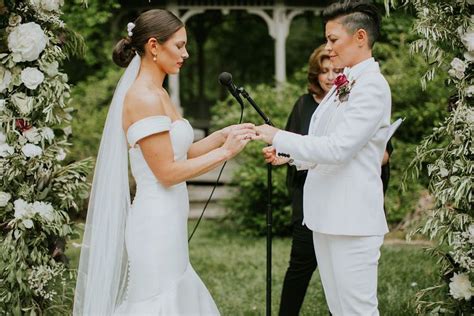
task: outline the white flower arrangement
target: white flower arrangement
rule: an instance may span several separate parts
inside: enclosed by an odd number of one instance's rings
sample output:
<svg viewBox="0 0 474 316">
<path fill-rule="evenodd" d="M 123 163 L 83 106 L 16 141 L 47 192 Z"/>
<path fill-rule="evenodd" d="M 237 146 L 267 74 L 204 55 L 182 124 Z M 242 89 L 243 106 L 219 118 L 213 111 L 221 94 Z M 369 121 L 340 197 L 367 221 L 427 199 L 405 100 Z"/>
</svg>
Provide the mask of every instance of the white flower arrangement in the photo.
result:
<svg viewBox="0 0 474 316">
<path fill-rule="evenodd" d="M 5 207 L 7 205 L 11 198 L 11 194 L 9 193 L 0 191 L 0 207 Z"/>
<path fill-rule="evenodd" d="M 54 62 L 43 64 L 45 63 L 40 64 L 41 69 L 50 77 L 52 77 L 56 76 L 59 72 L 58 67 L 59 69 L 59 63 L 56 61 L 52 61 Z"/>
<path fill-rule="evenodd" d="M 42 137 L 50 143 L 52 142 L 55 137 L 54 132 L 51 128 L 47 127 L 45 127 L 41 129 L 41 133 Z"/>
<path fill-rule="evenodd" d="M 29 158 L 36 157 L 42 155 L 42 151 L 41 147 L 31 144 L 28 143 L 21 148 L 22 153 L 27 157 Z"/>
<path fill-rule="evenodd" d="M 63 7 L 64 2 L 63 0 L 30 0 L 31 4 L 36 8 L 45 11 L 54 12 L 58 12 L 60 9 L 62 5 Z"/>
<path fill-rule="evenodd" d="M 12 75 L 10 71 L 1 66 L 0 67 L 0 93 L 4 92 L 9 86 L 12 80 Z"/>
<path fill-rule="evenodd" d="M 44 50 L 48 42 L 48 38 L 42 29 L 41 26 L 34 22 L 28 22 L 30 23 L 21 24 L 15 27 L 9 35 L 8 38 L 8 49 L 12 52 L 13 60 L 16 62 L 35 61 Z"/>
<path fill-rule="evenodd" d="M 14 154 L 14 148 L 11 146 L 5 143 L 4 144 L 0 144 L 0 157 L 4 158 L 9 156 Z"/>
<path fill-rule="evenodd" d="M 11 96 L 11 100 L 12 104 L 16 106 L 17 109 L 21 115 L 26 116 L 30 114 L 33 108 L 34 102 L 34 98 L 26 95 L 25 93 L 21 92 L 17 92 Z"/>
<path fill-rule="evenodd" d="M 463 79 L 465 74 L 464 73 L 466 69 L 466 64 L 460 59 L 456 57 L 456 58 L 453 59 L 450 65 L 452 67 L 448 72 L 451 76 L 456 78 L 459 79 Z"/>
<path fill-rule="evenodd" d="M 32 67 L 28 67 L 24 69 L 23 69 L 21 73 L 21 79 L 23 83 L 27 88 L 31 90 L 35 90 L 43 81 L 44 77 L 43 73 L 36 68 Z"/>
<path fill-rule="evenodd" d="M 8 268 L 0 270 L 0 292 L 12 294 L 0 299 L 0 314 L 13 306 L 22 306 L 22 310 L 30 314 L 43 314 L 47 311 L 54 314 L 67 314 L 60 312 L 53 312 L 57 306 L 66 306 L 71 299 L 69 292 L 56 293 L 58 282 L 64 282 L 64 266 L 58 268 L 52 259 L 50 249 L 53 239 L 67 238 L 73 233 L 74 227 L 67 213 L 80 208 L 79 202 L 88 192 L 87 176 L 92 168 L 91 159 L 65 164 L 66 151 L 63 147 L 68 146 L 68 134 L 55 135 L 56 130 L 67 129 L 71 122 L 73 109 L 69 107 L 70 89 L 67 76 L 59 67 L 65 59 L 73 53 L 80 44 L 80 39 L 72 32 L 72 45 L 63 45 L 61 36 L 68 31 L 60 17 L 63 0 L 27 0 L 23 1 L 8 1 L 0 5 L 6 15 L 0 31 L 3 48 L 0 54 L 0 171 L 2 179 L 0 186 L 0 253 L 8 253 L 8 256 L 0 256 L 0 266 Z M 7 276 L 13 270 L 16 276 L 12 279 Z"/>
<path fill-rule="evenodd" d="M 450 279 L 451 281 L 449 285 L 450 293 L 455 299 L 461 300 L 463 299 L 467 301 L 471 299 L 471 298 L 474 294 L 474 289 L 471 283 L 467 274 L 458 274 L 454 273 L 454 276 Z"/>
<path fill-rule="evenodd" d="M 454 105 L 447 114 L 443 123 L 433 129 L 432 134 L 426 137 L 416 150 L 416 156 L 411 164 L 415 173 L 421 173 L 423 163 L 428 163 L 429 190 L 434 198 L 434 207 L 423 223 L 415 232 L 423 234 L 433 242 L 432 254 L 439 259 L 440 275 L 453 275 L 448 280 L 420 290 L 416 295 L 416 308 L 418 313 L 425 315 L 437 315 L 441 313 L 461 315 L 472 313 L 472 306 L 474 267 L 474 219 L 472 213 L 471 193 L 474 189 L 472 181 L 472 126 L 474 122 L 474 109 L 470 100 L 474 93 L 472 85 L 474 76 L 473 72 L 474 52 L 474 16 L 470 13 L 468 5 L 473 5 L 473 0 L 446 1 L 442 0 L 407 0 L 406 3 L 413 5 L 417 17 L 413 26 L 420 38 L 412 43 L 412 52 L 420 53 L 426 58 L 435 60 L 422 78 L 422 83 L 434 78 L 436 70 L 448 69 L 449 79 L 447 83 L 455 94 L 451 97 Z"/>
<path fill-rule="evenodd" d="M 23 135 L 30 143 L 37 144 L 40 142 L 42 138 L 38 130 L 34 127 L 23 132 Z"/>
</svg>

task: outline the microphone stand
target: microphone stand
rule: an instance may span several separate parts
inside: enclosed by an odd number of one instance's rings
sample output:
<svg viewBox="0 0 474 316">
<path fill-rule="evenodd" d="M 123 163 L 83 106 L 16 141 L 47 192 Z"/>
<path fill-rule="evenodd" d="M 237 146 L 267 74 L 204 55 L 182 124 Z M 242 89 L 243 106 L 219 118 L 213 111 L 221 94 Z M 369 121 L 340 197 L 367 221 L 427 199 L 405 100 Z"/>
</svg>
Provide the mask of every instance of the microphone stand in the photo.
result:
<svg viewBox="0 0 474 316">
<path fill-rule="evenodd" d="M 271 316 L 271 302 L 272 272 L 272 223 L 273 219 L 272 214 L 272 190 L 273 192 L 272 183 L 272 164 L 268 162 L 267 167 L 267 202 L 266 225 L 266 293 L 266 316 Z M 262 118 L 267 125 L 274 126 L 270 119 L 266 115 L 258 106 L 243 87 L 239 87 L 237 90 L 252 106 Z"/>
</svg>

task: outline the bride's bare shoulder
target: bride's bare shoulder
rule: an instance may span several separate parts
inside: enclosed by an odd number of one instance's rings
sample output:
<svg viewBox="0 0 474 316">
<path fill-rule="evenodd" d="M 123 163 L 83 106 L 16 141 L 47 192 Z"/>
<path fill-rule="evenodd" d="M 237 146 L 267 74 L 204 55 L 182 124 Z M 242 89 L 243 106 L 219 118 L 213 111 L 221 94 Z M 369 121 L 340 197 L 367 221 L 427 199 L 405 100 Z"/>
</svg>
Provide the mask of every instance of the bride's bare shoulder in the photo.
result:
<svg viewBox="0 0 474 316">
<path fill-rule="evenodd" d="M 149 116 L 160 115 L 165 115 L 162 97 L 159 93 L 148 88 L 135 84 L 128 90 L 124 100 L 124 119 L 129 122 L 132 123 L 136 121 Z"/>
</svg>

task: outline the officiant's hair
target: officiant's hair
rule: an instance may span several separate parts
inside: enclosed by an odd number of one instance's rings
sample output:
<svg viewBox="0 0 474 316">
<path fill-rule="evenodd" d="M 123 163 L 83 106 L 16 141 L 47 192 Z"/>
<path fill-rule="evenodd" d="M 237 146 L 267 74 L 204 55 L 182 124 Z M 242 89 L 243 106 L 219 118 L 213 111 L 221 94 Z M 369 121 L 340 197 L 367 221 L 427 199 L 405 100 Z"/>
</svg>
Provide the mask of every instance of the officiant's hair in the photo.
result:
<svg viewBox="0 0 474 316">
<path fill-rule="evenodd" d="M 334 3 L 327 7 L 323 12 L 323 20 L 325 25 L 332 20 L 340 19 L 341 23 L 351 32 L 355 32 L 359 29 L 364 29 L 368 35 L 368 44 L 371 49 L 380 35 L 381 21 L 381 16 L 376 6 L 369 0 L 345 0 L 345 1 Z"/>
<path fill-rule="evenodd" d="M 131 30 L 128 36 L 120 40 L 115 46 L 112 57 L 114 62 L 121 67 L 127 67 L 133 58 L 136 52 L 142 57 L 145 53 L 145 45 L 150 38 L 154 38 L 161 44 L 165 43 L 174 33 L 184 26 L 184 23 L 172 13 L 166 10 L 158 9 L 154 9 L 143 12 L 139 15 L 137 19 L 133 22 L 134 26 Z"/>
</svg>

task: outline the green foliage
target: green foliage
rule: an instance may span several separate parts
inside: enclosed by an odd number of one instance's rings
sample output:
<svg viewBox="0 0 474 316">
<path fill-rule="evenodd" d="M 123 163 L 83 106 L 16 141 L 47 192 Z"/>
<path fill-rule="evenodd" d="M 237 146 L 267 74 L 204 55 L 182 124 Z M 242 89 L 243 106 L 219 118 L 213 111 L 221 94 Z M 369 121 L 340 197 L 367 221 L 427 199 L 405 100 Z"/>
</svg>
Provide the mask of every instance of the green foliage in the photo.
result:
<svg viewBox="0 0 474 316">
<path fill-rule="evenodd" d="M 417 313 L 468 315 L 474 313 L 472 280 L 474 280 L 474 214 L 473 201 L 474 111 L 472 107 L 472 90 L 474 78 L 473 65 L 472 37 L 474 29 L 470 8 L 473 2 L 462 0 L 437 1 L 415 0 L 405 0 L 404 4 L 408 4 L 415 10 L 417 17 L 414 29 L 420 37 L 411 44 L 412 51 L 420 54 L 430 63 L 430 67 L 421 80 L 425 87 L 429 81 L 436 79 L 436 71 L 448 72 L 450 76 L 447 82 L 453 94 L 450 100 L 451 112 L 447 114 L 443 122 L 435 127 L 431 134 L 425 137 L 416 149 L 416 155 L 410 165 L 414 175 L 418 176 L 427 169 L 429 189 L 435 200 L 434 208 L 422 226 L 414 232 L 426 235 L 435 242 L 430 252 L 438 259 L 441 278 L 434 285 L 417 292 Z"/>
<path fill-rule="evenodd" d="M 267 167 L 261 155 L 261 150 L 265 145 L 260 142 L 253 142 L 248 145 L 243 153 L 238 156 L 239 166 L 232 180 L 233 184 L 239 187 L 239 192 L 228 201 L 227 206 L 230 210 L 229 219 L 239 227 L 243 232 L 253 235 L 265 234 L 266 222 L 267 198 L 266 194 L 267 182 Z M 248 92 L 266 114 L 271 118 L 274 125 L 281 128 L 285 126 L 287 118 L 296 99 L 305 91 L 296 85 L 290 84 L 277 88 L 262 84 L 253 89 L 249 89 Z M 291 208 L 285 183 L 286 167 L 275 167 L 273 171 L 273 197 L 272 201 L 273 211 L 273 232 L 278 235 L 288 234 L 291 223 Z M 229 111 L 228 104 L 236 102 L 230 98 L 216 104 L 213 108 L 212 126 L 218 128 L 237 123 L 239 118 L 239 113 L 236 109 Z M 244 122 L 250 122 L 261 125 L 263 122 L 254 109 L 249 106 L 245 110 Z"/>
<path fill-rule="evenodd" d="M 114 30 L 112 22 L 120 6 L 118 2 L 113 0 L 95 1 L 74 0 L 65 2 L 63 19 L 68 26 L 81 36 L 87 45 L 82 56 L 80 55 L 70 59 L 65 68 L 71 77 L 71 82 L 75 82 L 97 73 L 106 68 L 112 64 L 111 59 L 112 49 L 115 43 L 118 39 L 116 32 L 121 31 L 123 36 L 125 35 L 125 24 L 121 30 Z"/>
<path fill-rule="evenodd" d="M 75 114 L 75 119 L 72 123 L 72 127 L 73 133 L 71 139 L 73 145 L 70 151 L 70 159 L 75 160 L 82 159 L 88 157 L 96 157 L 98 150 L 105 121 L 114 90 L 120 78 L 122 71 L 119 67 L 115 66 L 107 69 L 104 73 L 96 76 L 92 76 L 83 81 L 79 82 L 71 91 L 71 102 L 76 110 Z"/>
<path fill-rule="evenodd" d="M 82 42 L 73 32 L 65 28 L 61 19 L 60 2 L 52 2 L 46 7 L 44 2 L 9 1 L 5 9 L 7 18 L 0 21 L 0 29 L 2 48 L 8 46 L 0 56 L 1 89 L 0 94 L 0 206 L 0 315 L 11 315 L 65 314 L 74 294 L 67 284 L 73 280 L 73 275 L 63 262 L 56 262 L 55 251 L 58 240 L 65 240 L 73 234 L 74 226 L 69 216 L 79 210 L 81 202 L 88 193 L 89 185 L 86 180 L 92 166 L 90 158 L 67 164 L 65 160 L 73 109 L 69 106 L 70 88 L 67 75 L 59 68 L 65 59 L 73 50 L 81 48 Z M 67 44 L 68 39 L 73 43 Z"/>
</svg>

